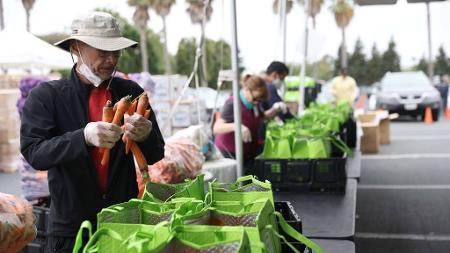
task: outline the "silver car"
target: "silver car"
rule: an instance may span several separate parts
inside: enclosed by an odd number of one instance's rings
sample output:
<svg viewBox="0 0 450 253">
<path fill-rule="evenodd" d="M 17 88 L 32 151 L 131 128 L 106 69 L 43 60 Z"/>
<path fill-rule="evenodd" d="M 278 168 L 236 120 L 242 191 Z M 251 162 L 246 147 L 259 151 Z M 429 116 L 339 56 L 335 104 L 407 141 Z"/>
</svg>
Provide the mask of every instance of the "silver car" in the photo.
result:
<svg viewBox="0 0 450 253">
<path fill-rule="evenodd" d="M 439 93 L 436 88 L 433 87 L 430 81 L 423 72 L 419 71 L 420 72 L 387 72 L 380 82 L 376 98 L 378 108 L 387 110 L 390 112 L 396 112 L 403 115 L 410 115 L 414 117 L 420 116 L 424 117 L 425 109 L 429 106 L 432 110 L 433 120 L 438 121 L 441 105 L 441 98 Z"/>
</svg>

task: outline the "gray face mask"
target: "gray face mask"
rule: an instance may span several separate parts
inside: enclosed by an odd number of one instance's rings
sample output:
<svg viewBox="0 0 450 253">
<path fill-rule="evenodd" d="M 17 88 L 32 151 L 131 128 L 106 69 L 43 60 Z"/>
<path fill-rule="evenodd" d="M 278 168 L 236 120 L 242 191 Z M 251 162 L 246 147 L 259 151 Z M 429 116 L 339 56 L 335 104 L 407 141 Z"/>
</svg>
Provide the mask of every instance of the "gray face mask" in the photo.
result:
<svg viewBox="0 0 450 253">
<path fill-rule="evenodd" d="M 94 73 L 92 71 L 85 63 L 82 56 L 77 43 L 77 48 L 80 55 L 80 58 L 82 63 L 80 66 L 77 70 L 78 73 L 82 75 L 97 88 L 98 87 L 99 87 L 103 80 L 98 76 Z"/>
</svg>

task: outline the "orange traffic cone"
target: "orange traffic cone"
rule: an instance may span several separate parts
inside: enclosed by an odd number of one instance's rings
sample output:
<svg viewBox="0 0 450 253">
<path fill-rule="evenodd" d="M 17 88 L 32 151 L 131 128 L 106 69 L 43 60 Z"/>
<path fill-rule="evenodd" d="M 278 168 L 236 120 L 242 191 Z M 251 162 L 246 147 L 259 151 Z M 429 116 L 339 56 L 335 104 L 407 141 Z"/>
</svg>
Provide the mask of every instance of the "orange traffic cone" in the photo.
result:
<svg viewBox="0 0 450 253">
<path fill-rule="evenodd" d="M 424 121 L 426 124 L 430 124 L 433 123 L 433 119 L 431 107 L 427 107 L 425 111 Z"/>
<path fill-rule="evenodd" d="M 450 119 L 450 109 L 448 106 L 445 110 L 445 117 L 448 119 Z"/>
</svg>

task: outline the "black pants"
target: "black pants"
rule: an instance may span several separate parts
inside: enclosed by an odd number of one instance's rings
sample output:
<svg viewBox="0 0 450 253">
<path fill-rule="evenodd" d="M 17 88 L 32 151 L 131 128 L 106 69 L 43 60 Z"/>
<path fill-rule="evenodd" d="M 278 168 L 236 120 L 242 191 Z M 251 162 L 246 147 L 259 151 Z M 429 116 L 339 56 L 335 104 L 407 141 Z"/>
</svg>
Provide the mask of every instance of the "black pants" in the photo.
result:
<svg viewBox="0 0 450 253">
<path fill-rule="evenodd" d="M 45 253 L 52 253 L 56 252 L 61 253 L 72 253 L 73 248 L 75 243 L 75 237 L 59 237 L 49 236 L 47 239 Z"/>
</svg>

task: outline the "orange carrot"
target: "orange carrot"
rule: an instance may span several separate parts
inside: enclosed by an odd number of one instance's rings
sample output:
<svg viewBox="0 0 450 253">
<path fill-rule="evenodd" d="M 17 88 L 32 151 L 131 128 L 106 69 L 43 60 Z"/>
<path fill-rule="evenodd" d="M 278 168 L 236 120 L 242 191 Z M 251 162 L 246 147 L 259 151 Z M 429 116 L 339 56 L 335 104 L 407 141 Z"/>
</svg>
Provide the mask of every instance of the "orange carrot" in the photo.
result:
<svg viewBox="0 0 450 253">
<path fill-rule="evenodd" d="M 137 106 L 136 113 L 137 113 L 142 116 L 144 116 L 146 110 L 149 104 L 149 100 L 147 94 L 143 94 L 139 99 Z"/>
<path fill-rule="evenodd" d="M 102 121 L 105 122 L 111 123 L 112 121 L 114 116 L 112 102 L 109 100 L 108 100 L 103 108 Z M 107 162 L 109 159 L 109 152 L 107 156 L 105 159 Z M 107 149 L 101 149 L 101 152 L 105 153 L 105 150 Z"/>
<path fill-rule="evenodd" d="M 136 110 L 136 109 L 138 102 L 139 97 L 143 95 L 141 93 L 141 95 L 137 97 L 137 98 L 133 100 L 128 110 L 127 114 L 131 116 L 132 115 L 133 115 Z M 123 135 L 123 137 L 122 139 L 125 144 L 125 153 L 128 154 L 131 146 L 130 139 L 127 135 Z M 126 126 L 125 129 L 126 131 Z"/>
<path fill-rule="evenodd" d="M 137 105 L 138 101 L 139 100 L 133 100 L 133 101 L 130 106 L 127 113 L 129 114 L 127 115 L 131 115 L 129 116 L 133 115 L 136 110 Z"/>
<path fill-rule="evenodd" d="M 145 158 L 145 157 L 139 147 L 133 140 L 129 139 L 128 141 L 128 145 L 130 145 L 130 148 L 137 161 L 139 169 L 141 172 L 142 176 L 142 180 L 143 182 L 148 180 L 149 176 L 148 175 L 148 164 Z M 144 93 L 140 95 L 138 100 L 137 105 L 136 113 L 142 116 L 146 113 L 147 108 L 149 104 L 149 100 L 147 95 L 148 94 Z"/>
<path fill-rule="evenodd" d="M 113 118 L 112 123 L 117 125 L 120 126 L 120 124 L 131 103 L 131 96 L 125 96 L 127 97 L 123 97 L 117 104 L 117 108 Z M 105 165 L 109 158 L 110 149 L 105 149 L 105 151 L 102 158 L 101 165 Z"/>
<path fill-rule="evenodd" d="M 148 97 L 145 92 L 138 96 L 136 100 L 134 100 L 132 105 L 132 107 L 134 103 L 135 108 L 137 105 L 136 113 L 142 116 L 144 116 L 146 112 L 146 108 L 147 108 L 149 104 L 148 101 Z M 133 141 L 127 136 L 124 136 L 123 140 L 125 143 L 125 152 L 127 155 L 129 151 Z"/>
<path fill-rule="evenodd" d="M 148 174 L 148 164 L 145 157 L 142 152 L 138 145 L 134 142 L 132 142 L 131 147 L 132 148 L 130 148 L 135 158 L 138 165 L 138 167 L 142 175 L 143 182 L 145 180 L 148 180 L 149 175 Z"/>
<path fill-rule="evenodd" d="M 113 119 L 114 115 L 113 113 L 113 109 L 112 102 L 109 100 L 108 100 L 105 105 L 103 109 L 102 121 L 111 123 Z"/>
<path fill-rule="evenodd" d="M 144 117 L 147 119 L 149 119 L 150 113 L 151 115 L 151 111 L 152 110 L 148 109 L 145 111 Z"/>
</svg>

